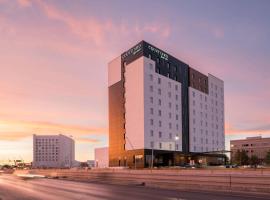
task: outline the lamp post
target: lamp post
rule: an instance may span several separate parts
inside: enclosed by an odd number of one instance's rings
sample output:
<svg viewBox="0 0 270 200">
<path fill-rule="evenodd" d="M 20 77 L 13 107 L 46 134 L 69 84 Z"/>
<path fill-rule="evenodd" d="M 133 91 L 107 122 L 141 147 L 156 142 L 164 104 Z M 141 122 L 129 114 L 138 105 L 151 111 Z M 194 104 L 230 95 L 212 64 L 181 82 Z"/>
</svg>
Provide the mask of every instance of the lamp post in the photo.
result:
<svg viewBox="0 0 270 200">
<path fill-rule="evenodd" d="M 153 152 L 154 150 L 152 146 L 152 150 L 151 163 L 151 169 L 153 169 L 153 156 L 154 158 Z"/>
<path fill-rule="evenodd" d="M 176 141 L 180 140 L 179 139 L 179 136 L 177 134 L 174 139 L 175 145 L 175 153 L 176 151 Z M 176 160 L 175 162 L 176 158 L 175 160 L 176 156 L 175 155 L 174 157 L 174 167 L 176 164 Z M 176 153 L 174 154 L 176 155 Z"/>
</svg>

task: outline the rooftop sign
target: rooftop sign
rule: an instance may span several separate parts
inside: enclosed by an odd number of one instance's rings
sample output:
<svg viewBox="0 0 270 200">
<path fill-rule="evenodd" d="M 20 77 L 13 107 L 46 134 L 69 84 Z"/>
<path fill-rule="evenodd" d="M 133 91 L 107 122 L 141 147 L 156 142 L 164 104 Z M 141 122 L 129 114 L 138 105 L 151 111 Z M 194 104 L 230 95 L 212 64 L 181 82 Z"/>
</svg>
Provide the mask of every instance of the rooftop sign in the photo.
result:
<svg viewBox="0 0 270 200">
<path fill-rule="evenodd" d="M 154 47 L 150 45 L 148 45 L 148 47 L 151 51 L 156 53 L 163 59 L 167 61 L 168 59 L 168 54 L 165 53 Z"/>
<path fill-rule="evenodd" d="M 127 51 L 122 55 L 122 59 L 124 59 L 130 55 L 135 55 L 142 50 L 142 43 L 139 43 L 139 44 Z"/>
</svg>

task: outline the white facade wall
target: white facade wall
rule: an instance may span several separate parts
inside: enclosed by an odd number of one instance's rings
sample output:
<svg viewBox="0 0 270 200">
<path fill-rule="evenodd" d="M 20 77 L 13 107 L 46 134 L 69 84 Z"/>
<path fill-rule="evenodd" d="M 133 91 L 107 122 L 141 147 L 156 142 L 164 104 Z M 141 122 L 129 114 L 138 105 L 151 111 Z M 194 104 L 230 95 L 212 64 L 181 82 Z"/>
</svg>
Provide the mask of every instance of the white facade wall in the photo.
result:
<svg viewBox="0 0 270 200">
<path fill-rule="evenodd" d="M 61 135 L 34 135 L 33 138 L 33 167 L 55 168 L 67 168 L 72 167 L 72 166 L 75 161 L 75 147 L 74 140 L 66 136 L 59 134 Z"/>
<path fill-rule="evenodd" d="M 215 77 L 208 73 L 208 82 L 209 94 L 204 93 L 189 86 L 189 123 L 190 145 L 190 152 L 206 152 L 224 150 L 225 148 L 224 122 L 224 85 L 223 81 Z"/>
<path fill-rule="evenodd" d="M 143 58 L 139 58 L 125 67 L 125 86 L 124 84 L 125 90 L 125 109 L 126 113 L 125 114 L 126 122 L 125 126 L 126 130 L 125 138 L 126 142 L 125 148 L 128 150 L 139 149 L 144 149 L 145 145 L 144 144 L 145 139 L 144 134 L 144 95 L 144 62 Z"/>
<path fill-rule="evenodd" d="M 181 92 L 181 83 L 178 82 L 161 75 L 155 72 L 155 62 L 149 58 L 141 57 L 130 64 L 126 66 L 125 75 L 126 82 L 125 85 L 125 97 L 126 101 L 125 105 L 126 113 L 126 150 L 139 149 L 153 149 L 182 151 L 182 115 Z M 178 140 L 175 140 L 175 136 L 178 136 Z"/>
<path fill-rule="evenodd" d="M 96 148 L 95 151 L 95 167 L 98 168 L 105 168 L 109 167 L 109 151 L 108 147 L 103 147 L 101 148 Z"/>
</svg>

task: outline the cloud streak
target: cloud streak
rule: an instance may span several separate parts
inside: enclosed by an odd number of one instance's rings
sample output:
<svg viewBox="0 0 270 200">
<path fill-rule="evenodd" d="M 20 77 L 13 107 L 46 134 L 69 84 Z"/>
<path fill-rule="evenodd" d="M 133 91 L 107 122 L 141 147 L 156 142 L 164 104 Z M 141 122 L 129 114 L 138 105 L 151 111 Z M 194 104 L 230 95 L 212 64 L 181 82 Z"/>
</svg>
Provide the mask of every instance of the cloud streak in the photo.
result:
<svg viewBox="0 0 270 200">
<path fill-rule="evenodd" d="M 77 18 L 74 16 L 63 10 L 58 9 L 54 6 L 44 1 L 39 0 L 35 2 L 43 12 L 49 19 L 61 22 L 67 26 L 70 31 L 81 39 L 89 42 L 93 42 L 95 46 L 106 50 L 107 45 L 111 43 L 111 40 L 114 36 L 114 39 L 118 37 L 120 42 L 123 38 L 136 37 L 142 39 L 145 34 L 149 33 L 158 35 L 162 38 L 168 38 L 171 33 L 171 27 L 166 23 L 158 22 L 160 23 L 152 22 L 140 23 L 136 22 L 135 26 L 127 22 L 121 21 L 115 23 L 112 19 L 100 20 L 94 17 L 81 18 Z"/>
<path fill-rule="evenodd" d="M 60 124 L 56 123 L 48 122 L 23 121 L 9 121 L 1 120 L 0 123 L 0 140 L 10 140 L 12 141 L 16 140 L 20 140 L 24 138 L 32 136 L 34 134 L 43 134 L 47 135 L 56 134 L 61 134 L 74 135 L 80 141 L 97 142 L 97 140 L 86 139 L 80 138 L 81 136 L 92 135 L 106 135 L 108 130 L 107 129 L 107 128 L 102 127 L 98 128 L 94 127 L 88 127 L 73 125 Z"/>
<path fill-rule="evenodd" d="M 270 133 L 270 124 L 267 124 L 259 127 L 247 128 L 241 128 L 243 129 L 233 127 L 233 126 L 227 124 L 225 127 L 225 134 L 228 135 L 241 135 L 250 134 L 255 136 L 258 135 L 269 135 Z"/>
</svg>

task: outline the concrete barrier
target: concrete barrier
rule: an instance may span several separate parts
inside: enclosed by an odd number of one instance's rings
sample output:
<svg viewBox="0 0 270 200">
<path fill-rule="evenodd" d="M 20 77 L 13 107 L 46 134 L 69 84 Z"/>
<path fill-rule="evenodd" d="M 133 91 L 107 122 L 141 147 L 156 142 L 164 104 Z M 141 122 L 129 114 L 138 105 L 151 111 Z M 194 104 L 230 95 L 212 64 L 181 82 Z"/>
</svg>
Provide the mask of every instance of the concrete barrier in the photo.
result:
<svg viewBox="0 0 270 200">
<path fill-rule="evenodd" d="M 143 184 L 147 186 L 174 189 L 185 189 L 208 190 L 237 191 L 248 191 L 260 193 L 270 193 L 270 170 L 266 169 L 213 169 L 209 170 L 205 169 L 195 169 L 173 170 L 130 170 L 108 169 L 82 170 L 74 170 L 58 169 L 36 170 L 22 171 L 25 173 L 44 175 L 48 177 L 82 181 L 107 183 L 118 184 L 134 184 L 138 185 Z M 15 174 L 22 173 L 19 169 Z"/>
</svg>

